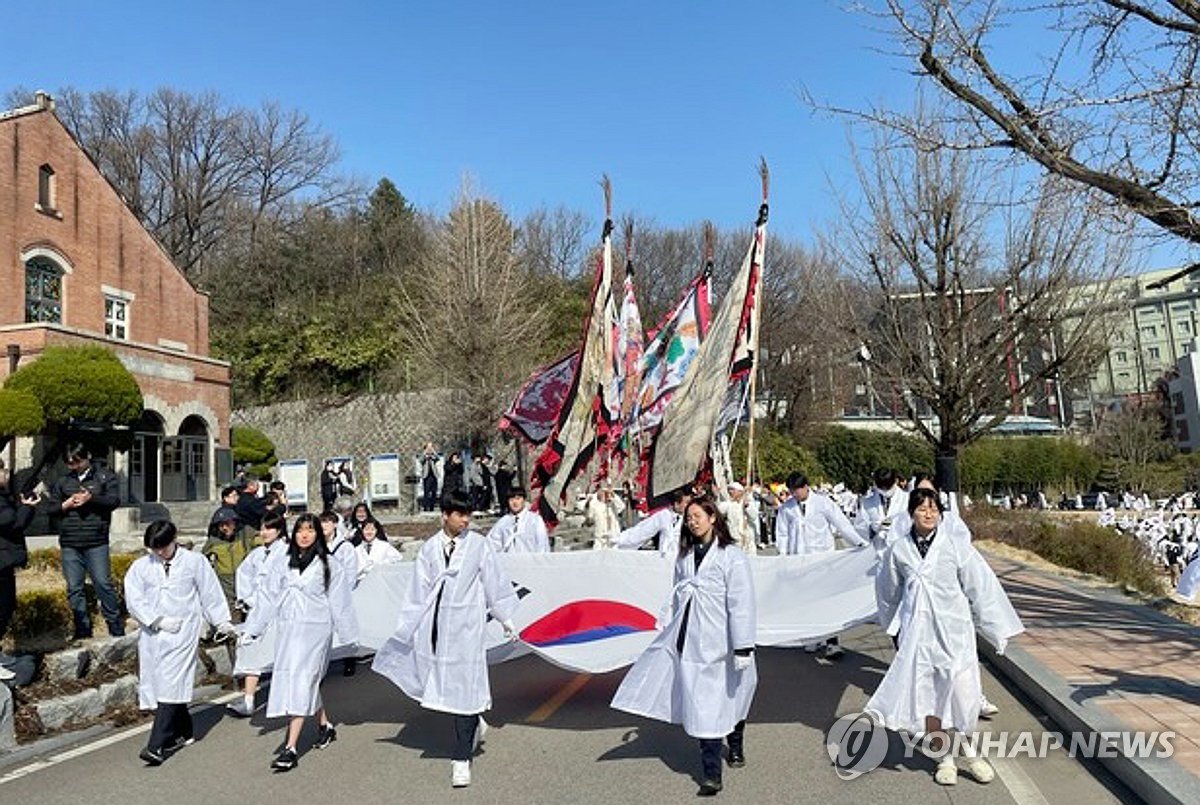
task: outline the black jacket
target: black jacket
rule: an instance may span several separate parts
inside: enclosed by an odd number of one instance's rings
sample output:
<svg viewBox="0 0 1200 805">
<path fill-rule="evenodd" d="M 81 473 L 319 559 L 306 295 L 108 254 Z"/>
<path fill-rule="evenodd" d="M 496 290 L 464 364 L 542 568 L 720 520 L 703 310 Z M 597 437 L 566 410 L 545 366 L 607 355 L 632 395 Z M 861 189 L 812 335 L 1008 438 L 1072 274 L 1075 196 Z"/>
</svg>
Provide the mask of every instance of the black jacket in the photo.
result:
<svg viewBox="0 0 1200 805">
<path fill-rule="evenodd" d="M 248 492 L 241 492 L 239 496 L 235 509 L 240 527 L 247 527 L 257 530 L 261 525 L 263 519 L 266 514 L 266 503 L 264 499 Z"/>
<path fill-rule="evenodd" d="M 34 507 L 14 503 L 6 493 L 0 492 L 0 570 L 25 566 L 28 557 L 24 535 L 25 530 L 35 513 Z"/>
<path fill-rule="evenodd" d="M 120 505 L 119 482 L 115 474 L 104 468 L 92 464 L 81 481 L 73 472 L 59 478 L 54 484 L 48 500 L 47 512 L 58 525 L 60 546 L 82 549 L 108 544 L 112 511 Z M 84 487 L 91 492 L 91 499 L 82 506 L 63 510 L 62 502 Z"/>
</svg>

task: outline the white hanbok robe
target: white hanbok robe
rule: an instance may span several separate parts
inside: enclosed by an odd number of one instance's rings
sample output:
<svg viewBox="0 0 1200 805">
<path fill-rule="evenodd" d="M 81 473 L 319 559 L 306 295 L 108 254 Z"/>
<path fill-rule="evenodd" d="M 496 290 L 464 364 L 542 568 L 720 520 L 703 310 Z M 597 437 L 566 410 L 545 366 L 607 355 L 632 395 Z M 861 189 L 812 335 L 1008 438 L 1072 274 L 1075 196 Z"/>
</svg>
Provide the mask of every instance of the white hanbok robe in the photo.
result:
<svg viewBox="0 0 1200 805">
<path fill-rule="evenodd" d="M 838 533 L 853 546 L 869 544 L 858 532 L 845 515 L 829 497 L 811 491 L 803 504 L 793 496 L 778 508 L 776 518 L 776 541 L 780 555 L 826 553 L 836 549 L 834 533 Z"/>
<path fill-rule="evenodd" d="M 1194 557 L 1187 565 L 1180 577 L 1176 590 L 1177 595 L 1190 601 L 1195 597 L 1197 591 L 1200 590 L 1200 557 Z"/>
<path fill-rule="evenodd" d="M 491 708 L 485 638 L 487 614 L 502 622 L 511 618 L 519 601 L 515 589 L 490 540 L 477 532 L 464 531 L 448 563 L 443 548 L 444 532 L 440 530 L 425 541 L 417 555 L 409 587 L 401 603 L 398 626 L 392 637 L 377 651 L 372 668 L 395 683 L 406 694 L 426 708 L 456 714 L 469 715 L 483 712 Z M 436 618 L 438 639 L 435 647 L 432 633 Z"/>
<path fill-rule="evenodd" d="M 336 535 L 328 544 L 328 552 L 330 560 L 339 563 L 350 580 L 352 588 L 357 583 L 359 567 L 359 563 L 355 548 L 347 536 Z"/>
<path fill-rule="evenodd" d="M 593 540 L 592 549 L 599 550 L 610 547 L 619 535 L 621 531 L 621 515 L 625 509 L 625 502 L 618 496 L 612 495 L 607 502 L 601 500 L 596 494 L 592 494 L 587 496 L 584 506 L 586 521 L 593 526 Z"/>
<path fill-rule="evenodd" d="M 511 512 L 498 519 L 486 536 L 500 553 L 550 553 L 549 535 L 541 516 L 527 507 L 515 516 Z"/>
<path fill-rule="evenodd" d="M 358 627 L 351 594 L 355 573 L 348 573 L 344 562 L 328 556 L 329 582 L 326 588 L 324 564 L 319 557 L 314 558 L 303 572 L 290 566 L 290 557 L 286 553 L 280 560 L 267 563 L 270 570 L 264 584 L 264 593 L 243 626 L 243 631 L 252 635 L 262 635 L 271 623 L 276 629 L 275 652 L 267 709 L 267 717 L 313 715 L 322 705 L 319 686 L 328 666 L 330 649 L 336 634 L 339 644 L 357 643 Z"/>
<path fill-rule="evenodd" d="M 749 712 L 757 683 L 757 670 L 752 656 L 750 667 L 738 672 L 734 667 L 734 650 L 754 647 L 757 620 L 754 587 L 748 559 L 738 547 L 712 545 L 697 568 L 691 550 L 677 560 L 675 567 L 675 585 L 663 617 L 664 627 L 626 674 L 612 701 L 613 708 L 669 723 L 681 724 L 688 735 L 699 738 L 724 738 Z M 685 609 L 688 613 L 682 653 L 676 649 Z"/>
<path fill-rule="evenodd" d="M 395 547 L 385 540 L 377 538 L 371 541 L 364 540 L 354 548 L 357 563 L 356 568 L 357 579 L 360 581 L 374 568 L 382 565 L 400 563 L 403 559 L 402 554 Z"/>
<path fill-rule="evenodd" d="M 661 556 L 676 556 L 678 552 L 682 515 L 674 511 L 673 507 L 668 506 L 658 510 L 630 528 L 624 530 L 612 541 L 613 547 L 624 549 L 636 549 L 657 535 L 658 539 L 658 551 Z"/>
<path fill-rule="evenodd" d="M 281 538 L 277 538 L 268 546 L 262 545 L 255 547 L 238 567 L 235 579 L 236 596 L 251 610 L 266 603 L 267 589 L 267 580 L 273 564 L 288 562 L 288 542 Z M 252 660 L 253 652 L 239 650 L 236 654 L 232 675 L 236 678 L 248 675 L 259 675 L 265 672 L 270 665 Z M 273 633 L 274 627 L 273 622 L 266 625 L 263 636 Z"/>
<path fill-rule="evenodd" d="M 898 515 L 907 513 L 908 493 L 896 485 L 886 494 L 877 488 L 873 488 L 869 493 L 861 498 L 859 505 L 859 517 L 856 524 L 860 534 L 864 539 L 885 542 L 887 530 Z"/>
<path fill-rule="evenodd" d="M 736 543 L 749 557 L 757 554 L 757 541 L 751 534 L 748 526 L 744 499 L 737 501 L 731 499 L 719 501 L 717 505 L 719 510 L 725 518 L 731 535 Z"/>
<path fill-rule="evenodd" d="M 215 625 L 230 622 L 230 612 L 216 573 L 205 557 L 177 545 L 168 574 L 161 559 L 151 552 L 132 563 L 124 578 L 125 601 L 129 611 L 141 626 L 138 639 L 138 695 L 140 709 L 155 709 L 159 703 L 188 703 L 192 700 L 199 641 L 203 622 Z M 182 628 L 177 632 L 153 631 L 149 628 L 160 616 L 182 619 Z"/>
<path fill-rule="evenodd" d="M 911 536 L 894 539 L 881 554 L 876 586 L 880 624 L 888 624 L 888 633 L 899 638 L 899 648 L 886 674 L 864 709 L 888 728 L 915 734 L 924 732 L 926 716 L 940 717 L 944 728 L 974 733 L 979 713 L 981 687 L 975 635 L 977 628 L 1001 655 L 1010 639 L 1025 629 L 991 568 L 958 528 L 939 528 L 923 560 Z"/>
</svg>

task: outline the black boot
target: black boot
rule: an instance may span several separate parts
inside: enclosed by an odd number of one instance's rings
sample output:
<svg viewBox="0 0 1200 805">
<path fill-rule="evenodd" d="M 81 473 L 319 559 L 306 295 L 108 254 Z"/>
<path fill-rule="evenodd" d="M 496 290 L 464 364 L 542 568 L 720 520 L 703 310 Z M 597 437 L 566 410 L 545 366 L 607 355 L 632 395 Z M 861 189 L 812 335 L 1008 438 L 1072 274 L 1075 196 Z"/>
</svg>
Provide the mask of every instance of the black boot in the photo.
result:
<svg viewBox="0 0 1200 805">
<path fill-rule="evenodd" d="M 721 739 L 700 739 L 701 750 L 702 782 L 697 792 L 697 796 L 713 796 L 722 789 L 721 774 L 721 756 L 723 747 Z"/>
<path fill-rule="evenodd" d="M 740 768 L 745 766 L 744 741 L 744 730 L 745 722 L 741 721 L 735 726 L 734 731 L 727 736 L 728 747 L 729 751 L 728 756 L 728 765 L 732 768 Z"/>
</svg>

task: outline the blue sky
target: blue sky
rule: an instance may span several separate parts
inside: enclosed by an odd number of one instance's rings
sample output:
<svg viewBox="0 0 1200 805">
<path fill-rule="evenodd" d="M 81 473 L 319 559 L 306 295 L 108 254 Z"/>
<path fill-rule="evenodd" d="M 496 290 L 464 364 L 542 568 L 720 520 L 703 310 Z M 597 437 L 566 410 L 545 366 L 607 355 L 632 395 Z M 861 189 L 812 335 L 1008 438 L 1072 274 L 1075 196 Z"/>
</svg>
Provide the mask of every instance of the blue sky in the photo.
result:
<svg viewBox="0 0 1200 805">
<path fill-rule="evenodd" d="M 465 173 L 517 216 L 540 205 L 563 205 L 602 216 L 598 178 L 606 171 L 614 183 L 614 212 L 635 211 L 672 227 L 710 218 L 723 228 L 750 224 L 758 201 L 756 166 L 760 154 L 771 164 L 772 231 L 806 241 L 833 215 L 829 189 L 853 186 L 845 122 L 811 111 L 800 98 L 800 86 L 838 105 L 861 108 L 873 102 L 906 105 L 916 84 L 911 65 L 888 53 L 889 43 L 864 16 L 847 12 L 837 0 L 766 0 L 756 3 L 667 0 L 635 2 L 318 2 L 311 0 L 208 0 L 197 3 L 60 0 L 6 9 L 0 47 L 2 86 L 152 89 L 164 85 L 195 91 L 214 90 L 233 102 L 252 105 L 267 99 L 303 110 L 341 145 L 343 170 L 372 183 L 385 174 L 420 208 L 445 210 Z"/>
</svg>

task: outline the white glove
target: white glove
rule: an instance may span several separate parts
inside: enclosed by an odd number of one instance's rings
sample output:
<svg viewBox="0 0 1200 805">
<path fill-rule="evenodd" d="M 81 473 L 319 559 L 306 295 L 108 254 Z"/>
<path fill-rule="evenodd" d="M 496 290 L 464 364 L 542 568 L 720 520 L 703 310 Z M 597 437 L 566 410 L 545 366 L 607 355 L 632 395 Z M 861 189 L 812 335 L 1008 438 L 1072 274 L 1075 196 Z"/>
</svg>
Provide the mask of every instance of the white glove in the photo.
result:
<svg viewBox="0 0 1200 805">
<path fill-rule="evenodd" d="M 735 654 L 733 659 L 734 669 L 739 672 L 744 671 L 752 666 L 753 658 L 752 653 L 744 656 Z"/>
<path fill-rule="evenodd" d="M 258 636 L 247 632 L 240 632 L 237 641 L 237 646 L 247 646 L 255 642 L 258 638 Z"/>
<path fill-rule="evenodd" d="M 509 640 L 514 642 L 517 638 L 517 631 L 514 623 L 510 620 L 506 620 L 501 623 L 504 635 Z"/>
<path fill-rule="evenodd" d="M 183 624 L 183 620 L 179 618 L 166 616 L 162 616 L 156 620 L 157 627 L 159 631 L 171 633 L 178 633 L 181 629 Z"/>
</svg>

